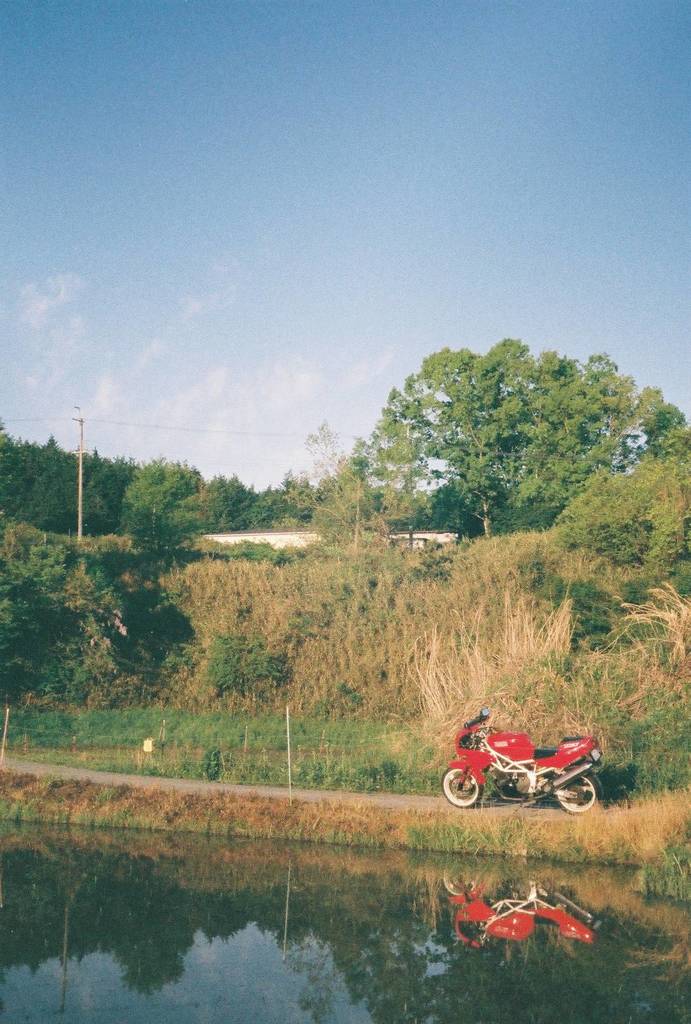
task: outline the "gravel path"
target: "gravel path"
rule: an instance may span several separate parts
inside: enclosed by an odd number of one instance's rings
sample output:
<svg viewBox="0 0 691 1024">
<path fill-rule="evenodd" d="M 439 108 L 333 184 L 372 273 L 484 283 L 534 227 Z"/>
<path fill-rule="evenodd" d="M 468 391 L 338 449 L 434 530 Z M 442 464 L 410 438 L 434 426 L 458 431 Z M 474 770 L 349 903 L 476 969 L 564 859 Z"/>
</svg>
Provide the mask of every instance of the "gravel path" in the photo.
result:
<svg viewBox="0 0 691 1024">
<path fill-rule="evenodd" d="M 288 800 L 288 788 L 257 785 L 244 785 L 173 778 L 114 773 L 69 766 L 50 765 L 12 757 L 5 757 L 5 767 L 14 771 L 35 776 L 78 780 L 109 786 L 125 785 L 142 789 L 159 789 L 195 794 L 227 794 L 239 796 L 256 796 L 268 799 Z M 559 809 L 539 805 L 527 808 L 509 804 L 488 804 L 467 812 L 451 807 L 443 797 L 392 794 L 386 793 L 357 793 L 328 790 L 306 790 L 293 787 L 293 801 L 312 803 L 318 803 L 323 801 L 375 806 L 387 809 L 435 811 L 452 815 L 473 814 L 490 814 L 497 817 L 516 814 L 544 819 L 565 816 Z"/>
</svg>

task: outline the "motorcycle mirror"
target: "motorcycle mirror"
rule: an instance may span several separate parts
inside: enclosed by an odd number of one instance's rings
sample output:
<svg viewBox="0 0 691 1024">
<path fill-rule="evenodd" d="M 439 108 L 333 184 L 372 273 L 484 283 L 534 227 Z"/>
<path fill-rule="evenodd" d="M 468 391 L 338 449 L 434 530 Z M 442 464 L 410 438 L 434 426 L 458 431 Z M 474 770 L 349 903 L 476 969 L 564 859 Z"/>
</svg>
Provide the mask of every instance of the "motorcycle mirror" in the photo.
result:
<svg viewBox="0 0 691 1024">
<path fill-rule="evenodd" d="M 489 708 L 485 707 L 483 707 L 480 712 L 480 714 L 481 718 L 485 719 L 489 717 L 491 713 Z"/>
</svg>

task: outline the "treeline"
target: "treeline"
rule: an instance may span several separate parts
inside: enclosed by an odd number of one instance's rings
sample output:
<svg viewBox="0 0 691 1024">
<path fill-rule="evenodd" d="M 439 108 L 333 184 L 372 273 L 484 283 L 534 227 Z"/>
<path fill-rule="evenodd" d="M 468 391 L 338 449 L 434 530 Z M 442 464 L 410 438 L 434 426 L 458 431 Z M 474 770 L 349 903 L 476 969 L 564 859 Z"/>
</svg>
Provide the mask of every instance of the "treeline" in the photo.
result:
<svg viewBox="0 0 691 1024">
<path fill-rule="evenodd" d="M 314 525 L 327 541 L 349 541 L 356 548 L 365 535 L 412 529 L 445 529 L 466 537 L 552 527 L 567 506 L 597 479 L 622 478 L 645 459 L 678 460 L 690 443 L 684 415 L 653 388 L 640 389 L 604 355 L 593 356 L 584 363 L 547 351 L 535 357 L 523 343 L 506 339 L 484 355 L 446 349 L 425 358 L 419 372 L 410 376 L 401 390 L 393 389 L 371 438 L 358 442 L 350 454 L 340 450 L 337 437 L 324 424 L 307 442 L 316 462 L 313 477 L 287 475 L 279 486 L 257 491 L 234 476 L 205 481 L 194 467 L 160 460 L 139 467 L 131 460 L 87 454 L 84 461 L 84 530 L 88 535 L 129 534 L 141 545 L 155 550 L 172 549 L 196 533 Z M 0 514 L 50 532 L 70 533 L 76 524 L 76 460 L 51 439 L 44 445 L 14 439 L 0 428 Z"/>
<path fill-rule="evenodd" d="M 139 467 L 132 459 L 103 457 L 97 452 L 84 454 L 84 533 L 93 536 L 126 533 L 133 518 L 131 502 L 125 502 L 128 489 L 139 479 L 139 485 L 132 493 L 140 492 L 161 487 L 170 499 L 181 503 L 188 499 L 186 519 L 192 532 L 254 529 L 309 522 L 313 506 L 312 488 L 308 482 L 287 475 L 280 486 L 257 491 L 234 476 L 228 478 L 220 476 L 206 483 L 197 470 L 188 466 L 160 461 Z M 77 468 L 75 455 L 62 449 L 52 436 L 44 445 L 11 437 L 0 425 L 0 513 L 7 518 L 27 523 L 47 532 L 66 534 L 75 533 L 77 517 Z M 164 515 L 169 512 L 166 500 L 161 507 Z"/>
</svg>

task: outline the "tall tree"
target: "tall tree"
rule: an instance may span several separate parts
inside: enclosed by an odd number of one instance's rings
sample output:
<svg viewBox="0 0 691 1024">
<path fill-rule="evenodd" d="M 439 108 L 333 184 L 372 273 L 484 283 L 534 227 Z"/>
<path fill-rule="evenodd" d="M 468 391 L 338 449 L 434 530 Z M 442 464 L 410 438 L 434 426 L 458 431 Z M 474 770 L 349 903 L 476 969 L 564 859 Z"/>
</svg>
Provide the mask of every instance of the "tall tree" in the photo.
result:
<svg viewBox="0 0 691 1024">
<path fill-rule="evenodd" d="M 93 455 L 86 455 L 84 461 L 84 532 L 93 535 L 116 533 L 121 518 L 124 495 L 135 474 L 136 467 L 133 461 L 122 458 L 111 459 L 103 458 L 95 450 Z"/>
<path fill-rule="evenodd" d="M 203 490 L 201 498 L 205 528 L 211 531 L 245 530 L 252 526 L 254 510 L 257 503 L 257 495 L 253 488 L 243 484 L 237 476 L 228 478 L 221 476 L 214 477 Z"/>
<path fill-rule="evenodd" d="M 665 435 L 685 421 L 682 414 L 653 389 L 637 390 L 631 378 L 619 374 L 616 366 L 607 356 L 595 355 L 584 364 L 548 351 L 536 359 L 522 342 L 507 338 L 482 355 L 445 349 L 424 359 L 420 372 L 409 377 L 401 391 L 392 391 L 377 432 L 385 436 L 386 424 L 393 421 L 408 429 L 418 455 L 417 468 L 425 471 L 428 479 L 450 485 L 462 496 L 464 506 L 488 534 L 497 526 L 504 530 L 549 525 L 595 470 L 622 471 L 632 466 L 650 445 L 663 445 Z"/>
<path fill-rule="evenodd" d="M 157 552 L 167 551 L 179 546 L 201 527 L 198 493 L 201 485 L 201 478 L 198 472 L 186 466 L 157 460 L 138 469 L 124 496 L 123 504 L 122 527 L 145 549 Z"/>
<path fill-rule="evenodd" d="M 389 530 L 407 530 L 411 537 L 414 530 L 422 525 L 428 525 L 430 510 L 429 493 L 422 488 L 425 477 L 420 439 L 394 405 L 385 411 L 366 448 L 369 475 L 379 489 L 380 504 L 382 515 Z"/>
<path fill-rule="evenodd" d="M 359 549 L 366 531 L 371 524 L 374 509 L 372 491 L 367 479 L 368 461 L 362 446 L 358 445 L 350 457 L 340 448 L 339 439 L 327 424 L 323 423 L 318 430 L 307 438 L 307 447 L 314 459 L 314 476 L 317 481 L 313 522 L 317 531 L 324 540 L 337 545 L 348 544 L 355 553 Z"/>
</svg>

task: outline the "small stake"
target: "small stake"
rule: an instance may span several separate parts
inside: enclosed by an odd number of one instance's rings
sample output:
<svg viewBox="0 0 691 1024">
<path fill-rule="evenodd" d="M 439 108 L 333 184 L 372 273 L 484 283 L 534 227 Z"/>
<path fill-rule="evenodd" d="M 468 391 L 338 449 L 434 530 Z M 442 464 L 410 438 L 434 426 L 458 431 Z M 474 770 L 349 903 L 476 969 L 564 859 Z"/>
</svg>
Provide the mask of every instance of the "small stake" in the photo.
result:
<svg viewBox="0 0 691 1024">
<path fill-rule="evenodd" d="M 243 750 L 245 754 L 247 753 L 248 749 L 248 726 L 246 723 L 245 727 L 244 736 L 244 743 Z"/>
<path fill-rule="evenodd" d="M 0 750 L 0 769 L 4 766 L 5 753 L 9 719 L 10 711 L 9 705 L 6 705 L 5 709 L 4 726 L 3 728 L 2 743 Z"/>
<path fill-rule="evenodd" d="M 288 770 L 289 805 L 292 805 L 292 780 L 291 757 L 290 728 L 290 721 L 289 706 L 286 704 L 286 720 L 287 742 Z"/>
</svg>

